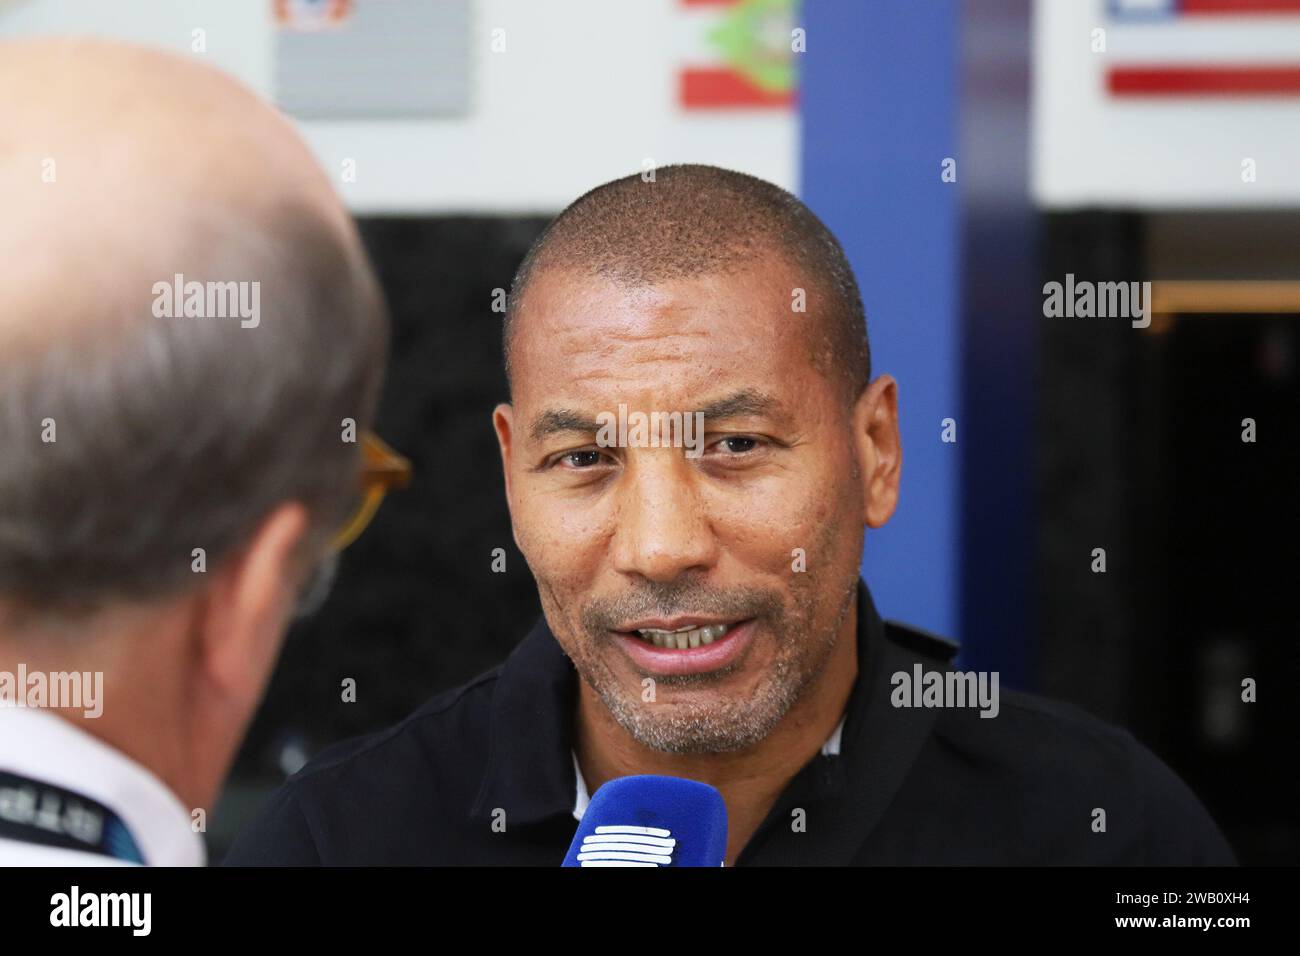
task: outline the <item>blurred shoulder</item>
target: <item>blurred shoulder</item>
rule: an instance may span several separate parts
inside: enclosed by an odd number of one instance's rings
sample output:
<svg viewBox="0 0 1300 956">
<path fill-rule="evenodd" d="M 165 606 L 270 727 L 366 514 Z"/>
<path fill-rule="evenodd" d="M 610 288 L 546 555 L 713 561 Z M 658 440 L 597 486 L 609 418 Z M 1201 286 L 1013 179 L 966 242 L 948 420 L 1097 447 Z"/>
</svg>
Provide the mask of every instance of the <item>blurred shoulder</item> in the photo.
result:
<svg viewBox="0 0 1300 956">
<path fill-rule="evenodd" d="M 1218 827 L 1186 782 L 1128 731 L 1099 719 L 1074 705 L 1032 694 L 1002 690 L 996 717 L 984 718 L 975 711 L 945 711 L 935 726 L 936 737 L 945 747 L 988 769 L 989 778 L 1030 829 L 1037 829 L 1046 847 L 1057 841 L 1063 860 L 1139 864 L 1233 865 L 1236 859 Z M 1064 849 L 1071 844 L 1088 852 L 1076 853 Z"/>
<path fill-rule="evenodd" d="M 489 715 L 499 667 L 460 687 L 438 694 L 393 727 L 330 745 L 286 781 L 242 832 L 224 861 L 228 865 L 364 865 L 370 863 L 431 863 L 412 854 L 437 844 L 429 838 L 433 821 L 455 818 L 472 804 L 486 760 Z"/>
</svg>

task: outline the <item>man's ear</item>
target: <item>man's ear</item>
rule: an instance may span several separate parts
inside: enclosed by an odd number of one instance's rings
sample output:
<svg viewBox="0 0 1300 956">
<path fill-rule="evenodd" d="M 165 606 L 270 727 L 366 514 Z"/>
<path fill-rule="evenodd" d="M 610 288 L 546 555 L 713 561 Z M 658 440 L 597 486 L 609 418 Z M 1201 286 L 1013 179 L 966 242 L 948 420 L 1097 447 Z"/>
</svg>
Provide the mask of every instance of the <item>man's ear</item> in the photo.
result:
<svg viewBox="0 0 1300 956">
<path fill-rule="evenodd" d="M 250 714 L 260 700 L 275 664 L 307 570 L 301 567 L 299 547 L 310 524 L 306 508 L 295 501 L 279 506 L 264 519 L 240 554 L 216 570 L 217 578 L 208 592 L 199 649 L 203 676 L 227 702 L 247 708 Z"/>
<path fill-rule="evenodd" d="M 511 472 L 513 429 L 513 406 L 507 403 L 501 403 L 496 406 L 493 413 L 493 425 L 498 441 L 504 477 L 506 485 L 507 503 L 511 502 Z"/>
<path fill-rule="evenodd" d="M 902 451 L 897 410 L 897 385 L 890 375 L 882 375 L 873 381 L 858 398 L 853 417 L 859 466 L 864 480 L 864 522 L 869 528 L 880 528 L 890 519 L 897 505 L 900 484 Z"/>
<path fill-rule="evenodd" d="M 512 534 L 517 547 L 519 546 L 519 535 L 515 526 L 512 487 L 512 472 L 511 465 L 514 451 L 513 446 L 513 405 L 506 403 L 496 405 L 493 414 L 493 424 L 498 441 L 506 490 L 507 506 L 511 518 Z"/>
</svg>

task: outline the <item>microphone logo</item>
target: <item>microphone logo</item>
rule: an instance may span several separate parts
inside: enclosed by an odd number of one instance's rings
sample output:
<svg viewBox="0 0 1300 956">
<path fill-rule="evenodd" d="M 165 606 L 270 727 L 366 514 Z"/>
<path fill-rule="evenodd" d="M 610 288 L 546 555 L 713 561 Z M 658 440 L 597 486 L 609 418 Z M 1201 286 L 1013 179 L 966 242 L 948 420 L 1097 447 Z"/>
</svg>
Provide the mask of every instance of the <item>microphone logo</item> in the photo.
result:
<svg viewBox="0 0 1300 956">
<path fill-rule="evenodd" d="M 584 837 L 577 858 L 581 867 L 663 867 L 672 865 L 672 856 L 677 842 L 669 829 L 631 825 L 625 826 L 596 826 L 594 832 Z"/>
</svg>

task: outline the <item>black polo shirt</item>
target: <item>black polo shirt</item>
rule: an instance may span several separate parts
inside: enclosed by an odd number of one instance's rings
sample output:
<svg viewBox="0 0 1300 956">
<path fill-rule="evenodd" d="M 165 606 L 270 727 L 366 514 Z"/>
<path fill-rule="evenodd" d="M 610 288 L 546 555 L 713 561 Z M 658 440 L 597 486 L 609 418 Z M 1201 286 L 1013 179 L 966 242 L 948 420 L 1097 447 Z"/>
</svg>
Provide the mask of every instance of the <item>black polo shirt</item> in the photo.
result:
<svg viewBox="0 0 1300 956">
<path fill-rule="evenodd" d="M 1067 705 L 1003 689 L 997 717 L 981 718 L 977 708 L 895 707 L 891 674 L 949 669 L 956 647 L 936 637 L 880 619 L 864 583 L 858 590 L 859 675 L 848 703 L 838 755 L 817 754 L 794 776 L 738 859 L 737 865 L 942 864 L 1233 864 L 1233 854 L 1207 812 L 1179 778 L 1128 734 Z M 577 674 L 544 622 L 539 622 L 502 666 L 459 688 L 438 695 L 401 723 L 386 731 L 331 747 L 288 780 L 241 835 L 224 862 L 239 865 L 560 865 L 575 831 L 576 777 L 572 751 Z"/>
</svg>

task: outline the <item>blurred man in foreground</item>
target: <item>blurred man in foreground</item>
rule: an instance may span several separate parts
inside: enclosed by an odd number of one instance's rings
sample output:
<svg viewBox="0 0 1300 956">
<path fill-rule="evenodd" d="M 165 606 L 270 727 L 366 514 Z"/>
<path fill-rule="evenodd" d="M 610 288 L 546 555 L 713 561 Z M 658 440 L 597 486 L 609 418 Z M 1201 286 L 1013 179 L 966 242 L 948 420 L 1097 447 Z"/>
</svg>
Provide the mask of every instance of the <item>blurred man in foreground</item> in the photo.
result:
<svg viewBox="0 0 1300 956">
<path fill-rule="evenodd" d="M 594 788 L 632 773 L 688 777 L 720 789 L 729 817 L 727 864 L 1230 863 L 1232 854 L 1201 805 L 1176 776 L 1126 734 L 1069 707 L 999 689 L 996 674 L 958 675 L 948 642 L 880 618 L 859 572 L 865 529 L 885 525 L 897 505 L 901 462 L 896 383 L 886 374 L 873 379 L 862 302 L 851 270 L 836 240 L 797 198 L 753 177 L 705 166 L 678 166 L 601 185 L 567 208 L 531 249 L 512 287 L 504 342 L 512 399 L 494 411 L 515 537 L 536 580 L 545 617 L 499 670 L 434 699 L 394 730 L 330 749 L 291 780 L 231 853 L 235 863 L 560 863 Z"/>
<path fill-rule="evenodd" d="M 0 46 L 0 507 L 0 864 L 203 863 L 202 825 L 266 685 L 296 603 L 324 560 L 356 496 L 363 458 L 350 436 L 370 423 L 388 342 L 384 306 L 355 231 L 330 184 L 286 120 L 226 76 L 185 59 L 129 46 L 89 41 L 40 41 Z"/>
</svg>

